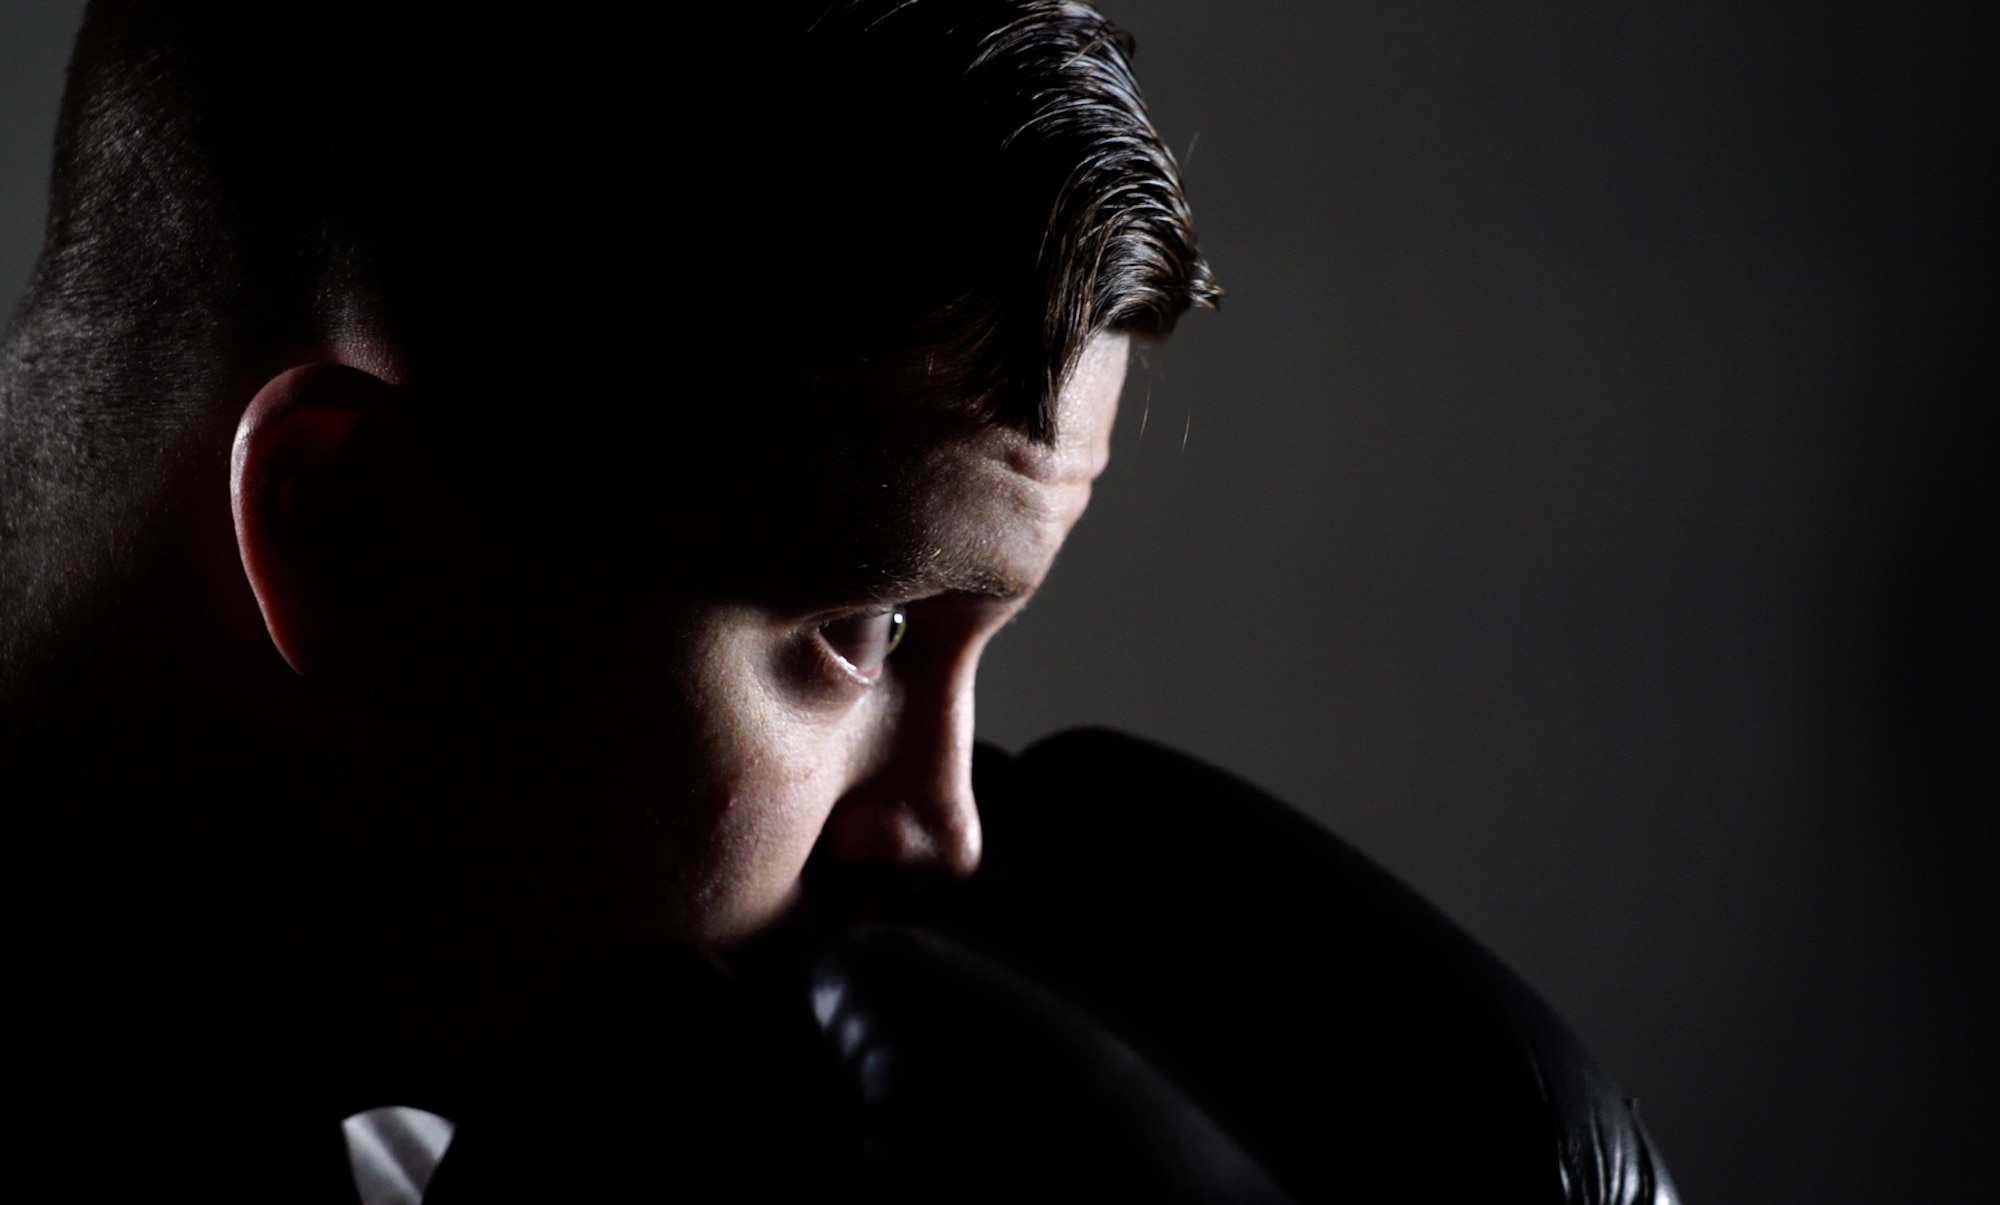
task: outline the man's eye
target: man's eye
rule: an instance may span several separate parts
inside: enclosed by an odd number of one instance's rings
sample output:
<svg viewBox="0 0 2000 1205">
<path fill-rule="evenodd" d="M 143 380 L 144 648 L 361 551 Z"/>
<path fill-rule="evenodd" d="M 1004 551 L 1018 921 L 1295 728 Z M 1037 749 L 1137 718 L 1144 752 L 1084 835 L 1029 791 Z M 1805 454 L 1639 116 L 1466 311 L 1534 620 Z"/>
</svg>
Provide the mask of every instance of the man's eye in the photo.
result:
<svg viewBox="0 0 2000 1205">
<path fill-rule="evenodd" d="M 901 641 L 907 627 L 907 616 L 900 607 L 889 608 L 843 617 L 821 625 L 820 632 L 829 647 L 852 667 L 864 674 L 873 674 Z"/>
</svg>

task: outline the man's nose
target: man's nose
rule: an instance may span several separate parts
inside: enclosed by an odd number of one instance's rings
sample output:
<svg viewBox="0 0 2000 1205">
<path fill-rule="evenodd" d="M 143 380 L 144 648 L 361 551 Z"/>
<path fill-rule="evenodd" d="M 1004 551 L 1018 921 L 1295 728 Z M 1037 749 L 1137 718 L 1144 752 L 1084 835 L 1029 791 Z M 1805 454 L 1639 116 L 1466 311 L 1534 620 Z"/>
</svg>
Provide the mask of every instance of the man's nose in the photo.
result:
<svg viewBox="0 0 2000 1205">
<path fill-rule="evenodd" d="M 981 856 L 982 832 L 971 783 L 973 735 L 973 691 L 969 666 L 962 681 L 927 699 L 919 692 L 906 700 L 882 738 L 885 744 L 873 767 L 836 803 L 822 835 L 826 853 L 833 861 L 849 865 L 941 872 L 952 877 L 967 877 L 976 870 Z"/>
</svg>

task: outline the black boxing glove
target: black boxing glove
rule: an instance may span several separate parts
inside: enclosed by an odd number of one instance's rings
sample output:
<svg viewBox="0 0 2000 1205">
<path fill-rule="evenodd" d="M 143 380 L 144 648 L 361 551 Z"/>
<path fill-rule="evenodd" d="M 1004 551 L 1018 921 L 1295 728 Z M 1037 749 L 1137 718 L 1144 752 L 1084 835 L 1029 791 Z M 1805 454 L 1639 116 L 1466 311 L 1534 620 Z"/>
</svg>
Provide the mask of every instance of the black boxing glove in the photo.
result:
<svg viewBox="0 0 2000 1205">
<path fill-rule="evenodd" d="M 857 1199 L 862 1165 L 856 1101 L 838 1071 L 836 1056 L 812 1024 L 802 992 L 795 1001 L 752 989 L 695 950 L 663 945 L 630 953 L 569 988 L 494 1067 L 463 1118 L 424 1196 L 426 1205 L 590 1203 Z"/>
<path fill-rule="evenodd" d="M 835 1044 L 858 1092 L 869 1199 L 881 1201 L 962 1201 L 1121 1200 L 1279 1205 L 1290 1200 L 1203 1112 L 1122 1043 L 1049 993 L 931 933 L 872 925 L 847 936 L 822 961 L 811 980 L 815 1015 Z"/>
<path fill-rule="evenodd" d="M 688 951 L 648 951 L 597 977 L 544 1022 L 452 1145 L 427 1201 L 740 1199 L 810 1195 L 821 1200 L 1142 1199 L 1220 1201 L 1460 1200 L 1673 1205 L 1679 1200 L 1636 1116 L 1558 1018 L 1518 978 L 1419 897 L 1335 837 L 1240 780 L 1148 743 L 1106 732 L 1076 732 L 1043 741 L 1015 760 L 983 749 L 975 775 L 987 840 L 985 865 L 970 882 L 893 909 L 883 923 L 837 936 L 817 960 L 810 1016 L 801 980 L 777 992 L 747 988 Z"/>
<path fill-rule="evenodd" d="M 1107 731 L 1076 731 L 1045 740 L 1012 761 L 986 753 L 978 779 L 987 858 L 967 890 L 943 897 L 918 922 L 1053 995 L 1131 1049 L 1297 1200 L 1460 1200 L 1673 1205 L 1679 1198 L 1633 1111 L 1563 1023 L 1525 984 L 1432 906 L 1330 833 L 1242 781 L 1161 747 Z"/>
</svg>

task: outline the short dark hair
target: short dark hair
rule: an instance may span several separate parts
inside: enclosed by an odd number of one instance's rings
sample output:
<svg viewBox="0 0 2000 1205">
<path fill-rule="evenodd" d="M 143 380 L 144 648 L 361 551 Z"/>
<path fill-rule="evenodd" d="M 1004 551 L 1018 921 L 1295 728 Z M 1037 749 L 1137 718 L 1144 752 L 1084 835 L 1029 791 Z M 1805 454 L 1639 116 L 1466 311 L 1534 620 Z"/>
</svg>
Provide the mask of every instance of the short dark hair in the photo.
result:
<svg viewBox="0 0 2000 1205">
<path fill-rule="evenodd" d="M 425 405 L 481 408 L 483 441 L 467 453 L 515 483 L 561 472 L 560 408 L 623 357 L 713 355 L 746 326 L 790 331 L 794 367 L 923 353 L 944 394 L 985 420 L 1050 438 L 1054 395 L 1090 335 L 1107 329 L 1163 337 L 1188 306 L 1212 304 L 1219 293 L 1199 253 L 1175 162 L 1148 120 L 1128 63 L 1132 43 L 1089 7 L 1071 0 L 780 0 L 638 18 L 598 16 L 567 29 L 507 24 L 480 5 L 415 7 L 376 0 L 91 0 L 60 115 L 46 246 L 0 353 L 0 615 L 15 629 L 25 606 L 85 572 L 79 532 L 96 531 L 110 556 L 193 432 L 214 425 L 213 399 L 252 389 L 290 352 L 350 331 L 392 346 Z M 612 421 L 631 425 L 634 450 L 672 438 L 705 407 L 678 399 L 631 398 Z M 698 216 L 676 227 L 665 220 L 670 203 Z M 643 477 L 639 460 L 598 477 Z"/>
<path fill-rule="evenodd" d="M 801 76 L 834 98 L 813 123 L 818 171 L 836 177 L 840 158 L 856 154 L 851 128 L 877 131 L 874 146 L 860 153 L 874 187 L 840 213 L 858 229 L 917 263 L 898 263 L 867 300 L 897 313 L 896 326 L 925 347 L 961 347 L 958 393 L 979 400 L 990 418 L 1045 438 L 1052 431 L 1052 400 L 1087 337 L 1104 329 L 1164 338 L 1191 304 L 1213 305 L 1220 293 L 1199 251 L 1177 166 L 1146 113 L 1130 63 L 1133 41 L 1091 9 L 1069 0 L 843 0 L 812 25 Z M 906 199 L 888 210 L 894 235 L 859 211 L 886 194 Z M 893 291 L 909 300 L 900 307 L 883 294 Z"/>
</svg>

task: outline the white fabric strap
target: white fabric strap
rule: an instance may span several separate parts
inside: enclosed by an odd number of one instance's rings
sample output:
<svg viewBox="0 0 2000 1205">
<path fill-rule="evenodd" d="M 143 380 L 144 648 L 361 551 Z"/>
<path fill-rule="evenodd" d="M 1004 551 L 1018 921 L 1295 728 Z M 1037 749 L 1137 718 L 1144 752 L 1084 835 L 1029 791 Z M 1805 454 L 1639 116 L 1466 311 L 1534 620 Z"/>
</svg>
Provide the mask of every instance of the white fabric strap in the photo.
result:
<svg viewBox="0 0 2000 1205">
<path fill-rule="evenodd" d="M 352 1170 L 362 1205 L 420 1205 L 425 1188 L 455 1132 L 452 1121 L 421 1109 L 399 1106 L 388 1106 L 357 1113 L 345 1119 L 342 1124 Z"/>
</svg>

